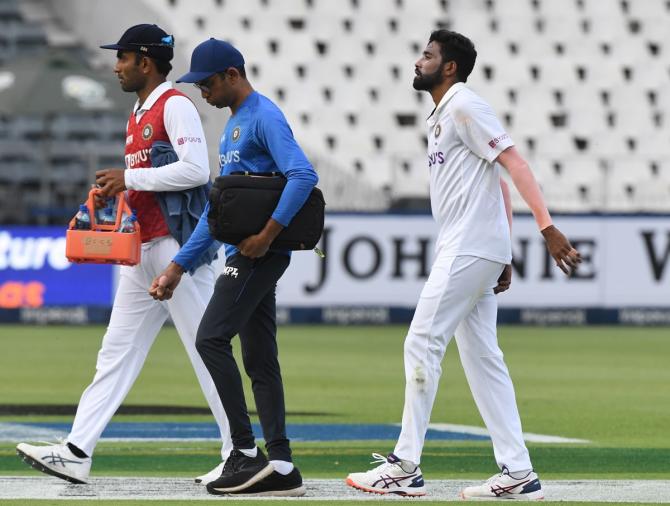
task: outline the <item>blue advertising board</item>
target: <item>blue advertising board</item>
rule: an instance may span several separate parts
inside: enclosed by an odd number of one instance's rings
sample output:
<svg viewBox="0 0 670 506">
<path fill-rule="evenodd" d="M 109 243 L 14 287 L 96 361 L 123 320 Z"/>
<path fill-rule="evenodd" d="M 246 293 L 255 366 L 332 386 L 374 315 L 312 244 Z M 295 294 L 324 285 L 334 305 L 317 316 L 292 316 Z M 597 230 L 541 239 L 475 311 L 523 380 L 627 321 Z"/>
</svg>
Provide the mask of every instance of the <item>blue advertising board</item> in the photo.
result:
<svg viewBox="0 0 670 506">
<path fill-rule="evenodd" d="M 65 256 L 65 228 L 61 226 L 45 227 L 3 226 L 0 230 L 0 309 L 37 308 L 55 306 L 111 306 L 113 298 L 114 267 L 110 265 L 76 264 L 70 263 Z"/>
</svg>

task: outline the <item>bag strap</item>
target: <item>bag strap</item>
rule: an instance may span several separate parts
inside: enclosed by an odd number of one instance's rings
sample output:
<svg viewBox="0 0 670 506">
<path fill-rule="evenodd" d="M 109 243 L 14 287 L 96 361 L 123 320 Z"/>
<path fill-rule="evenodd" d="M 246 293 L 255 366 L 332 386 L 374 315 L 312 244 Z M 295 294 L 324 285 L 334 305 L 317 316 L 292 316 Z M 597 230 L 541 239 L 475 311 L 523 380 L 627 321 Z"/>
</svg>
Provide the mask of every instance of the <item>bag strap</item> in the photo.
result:
<svg viewBox="0 0 670 506">
<path fill-rule="evenodd" d="M 275 177 L 279 176 L 282 177 L 286 177 L 282 173 L 278 171 L 266 172 L 260 172 L 240 171 L 235 171 L 230 173 L 230 175 L 244 175 L 248 176 L 271 177 Z"/>
</svg>

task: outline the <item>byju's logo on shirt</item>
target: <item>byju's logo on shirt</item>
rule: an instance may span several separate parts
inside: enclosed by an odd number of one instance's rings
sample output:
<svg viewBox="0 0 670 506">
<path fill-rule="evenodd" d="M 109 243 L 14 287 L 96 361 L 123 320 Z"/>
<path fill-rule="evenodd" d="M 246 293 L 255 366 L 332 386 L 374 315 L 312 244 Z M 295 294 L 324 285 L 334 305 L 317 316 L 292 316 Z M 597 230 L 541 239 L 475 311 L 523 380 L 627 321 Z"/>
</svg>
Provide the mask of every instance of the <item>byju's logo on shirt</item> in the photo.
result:
<svg viewBox="0 0 670 506">
<path fill-rule="evenodd" d="M 440 151 L 436 152 L 434 152 L 429 154 L 429 168 L 437 164 L 444 164 L 445 160 L 444 153 Z"/>
<path fill-rule="evenodd" d="M 136 166 L 148 161 L 150 157 L 150 148 L 144 148 L 144 149 L 125 155 L 125 162 L 127 168 L 135 168 Z"/>
<path fill-rule="evenodd" d="M 240 163 L 240 152 L 237 150 L 229 150 L 228 152 L 219 154 L 219 161 L 221 167 L 229 163 L 233 162 Z"/>
<path fill-rule="evenodd" d="M 493 148 L 502 141 L 508 138 L 510 136 L 506 133 L 498 137 L 495 137 L 488 142 L 488 145 L 492 148 Z"/>
</svg>

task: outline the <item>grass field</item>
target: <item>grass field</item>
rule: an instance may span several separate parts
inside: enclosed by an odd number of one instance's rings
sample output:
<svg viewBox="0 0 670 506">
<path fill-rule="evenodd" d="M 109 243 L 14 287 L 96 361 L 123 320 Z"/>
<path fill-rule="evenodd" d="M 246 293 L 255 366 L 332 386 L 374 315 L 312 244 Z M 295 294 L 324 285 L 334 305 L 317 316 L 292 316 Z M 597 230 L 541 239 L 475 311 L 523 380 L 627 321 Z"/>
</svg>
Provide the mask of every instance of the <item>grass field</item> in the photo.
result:
<svg viewBox="0 0 670 506">
<path fill-rule="evenodd" d="M 529 445 L 535 468 L 547 479 L 625 478 L 670 479 L 670 366 L 670 329 L 664 328 L 587 327 L 564 328 L 500 327 L 500 342 L 513 377 L 525 431 L 591 440 L 591 445 Z M 295 327 L 280 328 L 280 358 L 285 382 L 288 422 L 359 423 L 397 423 L 401 417 L 403 397 L 402 343 L 406 327 Z M 57 327 L 1 326 L 2 351 L 0 374 L 0 404 L 76 404 L 82 391 L 92 377 L 103 327 Z M 100 443 L 96 453 L 93 474 L 101 476 L 192 476 L 217 463 L 217 448 L 212 443 Z M 125 403 L 147 405 L 206 406 L 174 329 L 166 328 L 160 335 L 135 386 Z M 348 472 L 367 469 L 370 451 L 390 452 L 393 441 L 294 444 L 295 459 L 306 478 L 343 478 Z M 427 479 L 460 478 L 485 478 L 496 471 L 489 442 L 428 442 L 421 466 Z M 432 421 L 481 426 L 453 342 L 448 351 Z M 14 456 L 14 443 L 0 443 L 0 475 L 26 475 L 34 473 Z M 209 420 L 207 416 L 154 416 L 117 416 L 114 420 Z M 5 415 L 0 421 L 46 421 L 46 417 Z M 51 417 L 52 421 L 70 421 L 69 417 Z"/>
</svg>

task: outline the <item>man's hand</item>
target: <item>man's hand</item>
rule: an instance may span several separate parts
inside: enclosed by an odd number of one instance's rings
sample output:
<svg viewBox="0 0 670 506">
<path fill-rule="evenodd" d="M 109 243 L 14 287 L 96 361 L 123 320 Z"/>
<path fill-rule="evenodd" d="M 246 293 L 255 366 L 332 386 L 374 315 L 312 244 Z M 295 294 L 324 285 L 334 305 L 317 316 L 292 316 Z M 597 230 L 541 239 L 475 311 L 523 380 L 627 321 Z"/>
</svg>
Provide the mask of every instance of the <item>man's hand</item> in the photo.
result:
<svg viewBox="0 0 670 506">
<path fill-rule="evenodd" d="M 498 279 L 498 284 L 493 288 L 494 295 L 505 291 L 509 289 L 511 283 L 512 273 L 512 269 L 511 265 L 505 265 L 504 269 Z"/>
<path fill-rule="evenodd" d="M 169 266 L 159 275 L 154 279 L 149 290 L 149 294 L 156 300 L 167 300 L 171 298 L 175 289 L 179 283 L 184 272 L 183 268 L 179 265 L 173 262 L 171 262 Z"/>
<path fill-rule="evenodd" d="M 238 249 L 242 255 L 251 258 L 258 258 L 264 256 L 267 252 L 272 241 L 270 240 L 261 232 L 261 233 L 250 236 L 240 242 L 237 246 Z"/>
<path fill-rule="evenodd" d="M 106 207 L 107 207 L 107 200 L 104 196 L 103 197 L 99 191 L 96 191 L 93 196 L 94 204 L 95 209 L 100 209 Z M 99 190 L 99 188 L 96 184 L 92 184 L 91 189 Z"/>
<path fill-rule="evenodd" d="M 125 169 L 107 169 L 96 171 L 96 184 L 100 185 L 100 190 L 103 197 L 107 197 L 114 196 L 119 193 L 126 190 L 124 173 Z"/>
<path fill-rule="evenodd" d="M 270 246 L 274 240 L 279 234 L 284 227 L 272 218 L 270 218 L 261 232 L 257 234 L 247 237 L 236 246 L 242 255 L 251 258 L 258 258 L 264 256 L 267 252 Z"/>
<path fill-rule="evenodd" d="M 547 248 L 559 268 L 568 276 L 577 269 L 578 264 L 582 262 L 580 253 L 573 247 L 565 236 L 554 226 L 550 225 L 541 231 L 546 243 Z"/>
</svg>

